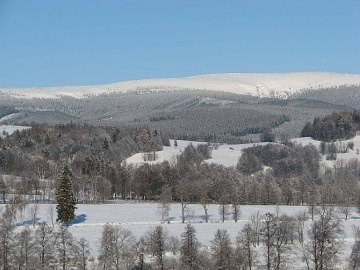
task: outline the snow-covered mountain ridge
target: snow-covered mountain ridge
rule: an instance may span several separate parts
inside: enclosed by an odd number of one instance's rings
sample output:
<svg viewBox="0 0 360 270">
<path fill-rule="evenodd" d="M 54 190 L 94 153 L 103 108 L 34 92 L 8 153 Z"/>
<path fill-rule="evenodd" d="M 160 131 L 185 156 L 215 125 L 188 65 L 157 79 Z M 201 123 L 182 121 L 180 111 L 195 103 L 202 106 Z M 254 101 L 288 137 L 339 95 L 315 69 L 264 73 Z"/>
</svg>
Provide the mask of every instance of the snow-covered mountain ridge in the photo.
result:
<svg viewBox="0 0 360 270">
<path fill-rule="evenodd" d="M 109 93 L 119 93 L 136 92 L 145 93 L 163 91 L 198 90 L 207 90 L 229 92 L 237 94 L 243 94 L 264 97 L 270 97 L 272 96 L 285 98 L 306 89 L 317 89 L 327 87 L 334 87 L 342 85 L 360 85 L 360 74 L 344 74 L 320 72 L 298 72 L 294 73 L 231 73 L 202 75 L 190 77 L 161 79 L 151 79 L 120 82 L 111 84 L 87 86 L 47 87 L 21 88 L 0 88 L 0 96 L 5 97 L 24 98 L 28 99 L 35 98 L 58 98 L 62 96 L 68 96 L 78 98 Z"/>
</svg>

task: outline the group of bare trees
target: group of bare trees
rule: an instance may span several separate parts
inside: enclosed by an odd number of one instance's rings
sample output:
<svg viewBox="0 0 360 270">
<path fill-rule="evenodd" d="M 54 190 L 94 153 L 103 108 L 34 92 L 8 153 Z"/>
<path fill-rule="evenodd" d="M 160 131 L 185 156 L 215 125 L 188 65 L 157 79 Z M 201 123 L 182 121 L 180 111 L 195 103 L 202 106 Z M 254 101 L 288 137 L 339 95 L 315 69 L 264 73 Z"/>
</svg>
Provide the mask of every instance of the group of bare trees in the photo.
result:
<svg viewBox="0 0 360 270">
<path fill-rule="evenodd" d="M 346 265 L 346 269 L 358 269 L 360 261 L 359 236 L 359 229 L 357 228 L 354 244 L 350 256 L 344 261 L 340 257 L 343 250 L 343 240 L 344 234 L 341 221 L 336 215 L 332 207 L 316 207 L 316 218 L 306 230 L 303 224 L 307 218 L 305 213 L 300 213 L 295 216 L 289 216 L 278 211 L 274 213 L 268 213 L 262 216 L 256 213 L 252 215 L 250 221 L 245 224 L 239 232 L 233 243 L 229 233 L 226 229 L 217 229 L 209 247 L 203 247 L 197 238 L 195 227 L 189 223 L 185 226 L 180 239 L 169 235 L 164 227 L 158 226 L 149 230 L 137 242 L 130 231 L 114 225 L 105 225 L 101 242 L 100 259 L 101 268 L 106 269 L 217 269 L 257 269 L 261 266 L 265 269 L 290 269 L 294 263 L 307 269 L 336 269 L 340 265 Z"/>
<path fill-rule="evenodd" d="M 209 247 L 202 246 L 197 238 L 195 226 L 189 223 L 185 227 L 180 239 L 169 234 L 164 226 L 158 226 L 151 228 L 141 237 L 137 239 L 130 230 L 114 224 L 107 224 L 103 226 L 99 250 L 94 251 L 97 255 L 92 257 L 88 240 L 75 238 L 67 226 L 39 223 L 32 226 L 16 227 L 16 218 L 23 214 L 25 205 L 19 200 L 5 206 L 0 219 L 0 269 L 139 269 L 256 269 L 261 266 L 267 269 L 288 269 L 294 261 L 310 270 L 335 269 L 340 263 L 344 265 L 344 258 L 348 257 L 346 263 L 348 269 L 358 269 L 360 264 L 359 228 L 355 228 L 355 240 L 350 254 L 342 257 L 344 232 L 341 220 L 334 208 L 325 206 L 314 206 L 312 221 L 308 221 L 307 212 L 302 212 L 292 216 L 280 213 L 279 207 L 274 213 L 268 213 L 261 215 L 257 212 L 252 214 L 248 222 L 243 225 L 236 238 L 233 242 L 227 229 L 217 229 Z"/>
<path fill-rule="evenodd" d="M 34 231 L 28 227 L 18 230 L 11 230 L 4 235 L 5 228 L 2 228 L 2 235 L 1 257 L 0 264 L 3 269 L 68 269 L 72 266 L 75 269 L 87 269 L 89 254 L 90 254 L 88 241 L 84 239 L 76 240 L 65 225 L 55 228 L 44 223 L 40 223 Z"/>
<path fill-rule="evenodd" d="M 360 228 L 358 227 L 356 228 L 355 229 L 355 242 L 352 248 L 352 250 L 350 256 L 350 269 L 359 269 L 360 265 Z"/>
<path fill-rule="evenodd" d="M 69 231 L 68 227 L 60 225 L 60 226 L 49 225 L 45 223 L 33 224 L 33 227 L 25 226 L 17 228 L 16 223 L 18 217 L 24 214 L 26 206 L 21 200 L 14 201 L 4 207 L 0 217 L 0 265 L 1 269 L 27 269 L 31 270 L 40 269 L 69 269 L 70 266 L 76 269 L 85 269 L 88 262 L 89 248 L 88 241 L 84 239 L 76 240 Z M 31 214 L 37 215 L 34 212 L 30 209 Z"/>
</svg>

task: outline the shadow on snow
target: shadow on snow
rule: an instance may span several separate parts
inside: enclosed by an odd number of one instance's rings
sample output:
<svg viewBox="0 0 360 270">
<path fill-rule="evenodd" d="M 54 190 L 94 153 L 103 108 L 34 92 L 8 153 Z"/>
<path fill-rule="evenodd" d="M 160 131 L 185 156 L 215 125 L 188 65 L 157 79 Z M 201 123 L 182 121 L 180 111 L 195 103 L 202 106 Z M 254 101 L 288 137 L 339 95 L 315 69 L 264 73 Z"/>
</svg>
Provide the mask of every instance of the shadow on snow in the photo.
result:
<svg viewBox="0 0 360 270">
<path fill-rule="evenodd" d="M 75 216 L 75 218 L 71 221 L 66 224 L 69 226 L 85 222 L 86 220 L 86 214 L 82 214 Z"/>
</svg>

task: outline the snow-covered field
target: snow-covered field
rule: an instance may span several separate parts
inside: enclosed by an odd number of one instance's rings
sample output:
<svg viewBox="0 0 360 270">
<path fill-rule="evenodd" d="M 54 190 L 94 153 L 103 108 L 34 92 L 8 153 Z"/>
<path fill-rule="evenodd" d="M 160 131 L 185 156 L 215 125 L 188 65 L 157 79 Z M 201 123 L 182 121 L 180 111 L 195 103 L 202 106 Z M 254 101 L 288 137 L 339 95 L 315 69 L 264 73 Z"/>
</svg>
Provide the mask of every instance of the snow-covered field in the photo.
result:
<svg viewBox="0 0 360 270">
<path fill-rule="evenodd" d="M 2 125 L 3 122 L 10 119 L 14 117 L 16 117 L 17 113 L 13 113 L 13 114 L 8 115 L 1 118 L 0 119 L 0 137 L 4 137 L 5 134 L 9 135 L 13 134 L 16 130 L 23 131 L 21 130 L 32 128 L 28 126 L 10 125 Z"/>
<path fill-rule="evenodd" d="M 76 210 L 77 222 L 69 227 L 72 234 L 78 239 L 82 237 L 86 238 L 90 243 L 92 256 L 96 256 L 98 252 L 103 225 L 108 223 L 115 225 L 119 225 L 130 230 L 138 239 L 151 228 L 160 225 L 164 227 L 170 236 L 176 236 L 180 238 L 181 234 L 184 230 L 185 224 L 181 223 L 181 208 L 180 204 L 171 204 L 169 216 L 171 220 L 169 224 L 161 221 L 161 217 L 158 213 L 158 205 L 155 203 L 121 201 L 117 204 L 83 205 L 77 205 L 78 209 Z M 241 215 L 239 220 L 236 224 L 230 216 L 222 224 L 218 209 L 219 205 L 209 205 L 209 214 L 210 218 L 209 223 L 204 223 L 204 213 L 201 205 L 190 205 L 186 222 L 191 222 L 195 227 L 198 240 L 205 246 L 209 246 L 217 229 L 227 229 L 233 242 L 245 223 L 249 220 L 251 215 L 259 211 L 261 217 L 267 213 L 276 213 L 276 206 L 250 206 L 252 205 L 241 206 Z M 345 240 L 343 259 L 349 256 L 350 250 L 353 243 L 353 226 L 360 226 L 360 218 L 357 213 L 352 212 L 348 221 L 342 221 L 346 235 Z M 51 206 L 54 210 L 56 206 L 49 204 L 40 204 L 37 216 L 37 222 L 46 222 L 52 225 L 52 221 L 49 209 Z M 307 211 L 307 207 L 303 206 L 279 206 L 280 214 L 295 215 L 303 211 Z M 26 221 L 31 224 L 30 206 L 29 204 L 23 215 L 17 218 L 18 225 L 16 229 L 20 229 Z M 310 226 L 311 220 L 306 221 L 306 227 Z M 298 267 L 291 269 L 302 269 L 304 268 Z M 297 264 L 301 267 L 301 262 Z"/>
<path fill-rule="evenodd" d="M 238 160 L 241 155 L 243 149 L 254 146 L 253 142 L 248 144 L 220 144 L 218 148 L 212 150 L 212 158 L 205 161 L 209 163 L 214 163 L 221 164 L 225 166 L 236 166 Z M 195 146 L 201 142 L 196 142 L 177 140 L 178 147 L 176 149 L 174 146 L 174 141 L 170 140 L 171 146 L 164 146 L 164 150 L 156 152 L 158 158 L 154 161 L 144 161 L 143 157 L 143 153 L 138 153 L 128 158 L 126 161 L 129 164 L 156 163 L 160 163 L 166 160 L 169 161 L 173 160 L 177 155 L 180 155 L 184 148 L 191 143 Z M 342 160 L 347 161 L 354 159 L 360 159 L 360 155 L 357 153 L 357 149 L 360 149 L 360 136 L 357 136 L 352 139 L 340 142 L 346 145 L 350 141 L 354 142 L 354 150 L 349 149 L 348 153 L 337 153 L 337 161 L 328 161 L 324 159 L 321 161 L 325 166 L 331 167 L 337 162 Z M 308 137 L 301 138 L 292 139 L 293 142 L 304 145 L 311 144 L 317 147 L 320 145 L 320 142 Z M 257 145 L 264 145 L 268 143 L 257 143 Z"/>
<path fill-rule="evenodd" d="M 17 130 L 21 131 L 22 130 L 32 128 L 28 126 L 9 125 L 0 125 L 0 137 L 3 137 L 4 135 L 4 131 L 5 133 L 6 134 L 11 135 L 13 133 Z"/>
<path fill-rule="evenodd" d="M 354 146 L 353 150 L 349 149 L 347 153 L 337 153 L 337 160 L 333 161 L 322 159 L 321 162 L 324 165 L 328 167 L 333 167 L 336 163 L 341 162 L 347 162 L 353 159 L 357 159 L 360 160 L 360 154 L 359 156 L 358 152 L 360 149 L 360 136 L 358 135 L 353 138 L 348 140 L 340 141 L 336 142 L 336 144 L 341 144 L 346 146 L 349 142 L 353 142 Z M 311 144 L 319 148 L 320 142 L 308 137 L 304 137 L 302 138 L 298 138 L 292 139 L 292 141 L 303 145 Z"/>
<path fill-rule="evenodd" d="M 176 156 L 181 154 L 182 152 L 190 143 L 196 146 L 199 144 L 205 144 L 205 142 L 198 142 L 182 140 L 177 140 L 178 147 L 174 147 L 174 141 L 170 140 L 171 146 L 164 146 L 163 150 L 156 152 L 157 159 L 154 161 L 144 161 L 143 153 L 139 153 L 135 154 L 127 159 L 125 163 L 132 164 L 140 164 L 147 163 L 151 164 L 160 163 L 166 160 L 171 162 Z M 227 144 L 219 144 L 219 146 L 215 151 L 215 148 L 212 152 L 212 158 L 205 161 L 209 163 L 214 163 L 221 164 L 225 166 L 235 166 L 241 154 L 242 149 L 247 148 L 253 146 L 253 144 L 235 144 L 231 145 Z M 258 143 L 264 145 L 268 143 Z"/>
<path fill-rule="evenodd" d="M 212 74 L 181 78 L 155 79 L 128 81 L 104 85 L 84 86 L 53 87 L 41 88 L 30 88 L 0 89 L 0 95 L 9 96 L 17 98 L 57 98 L 61 96 L 69 96 L 78 98 L 82 98 L 86 96 L 117 92 L 122 93 L 134 91 L 150 92 L 153 91 L 167 91 L 188 89 L 222 91 L 240 94 L 248 94 L 263 97 L 273 96 L 282 97 L 286 97 L 290 94 L 295 93 L 303 89 L 317 89 L 323 87 L 328 87 L 344 85 L 360 85 L 360 75 L 356 74 L 343 74 L 320 72 L 297 72 L 295 73 L 236 73 Z"/>
</svg>

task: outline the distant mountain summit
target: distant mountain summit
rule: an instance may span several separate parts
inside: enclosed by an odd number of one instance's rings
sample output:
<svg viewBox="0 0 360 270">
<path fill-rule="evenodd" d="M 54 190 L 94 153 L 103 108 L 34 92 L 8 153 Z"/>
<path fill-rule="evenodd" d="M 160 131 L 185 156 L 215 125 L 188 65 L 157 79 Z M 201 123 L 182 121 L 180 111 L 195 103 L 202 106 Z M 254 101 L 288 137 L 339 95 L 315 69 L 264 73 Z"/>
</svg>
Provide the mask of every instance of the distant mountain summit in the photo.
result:
<svg viewBox="0 0 360 270">
<path fill-rule="evenodd" d="M 294 73 L 235 73 L 211 74 L 180 78 L 154 79 L 127 81 L 112 84 L 88 86 L 70 86 L 64 87 L 4 88 L 0 89 L 0 97 L 21 98 L 58 98 L 62 96 L 67 96 L 79 98 L 109 93 L 124 93 L 131 92 L 146 93 L 166 91 L 205 90 L 228 92 L 238 94 L 249 95 L 261 97 L 270 97 L 285 98 L 304 90 L 325 88 L 343 86 L 360 85 L 360 74 L 344 74 L 320 72 L 296 72 Z"/>
</svg>

